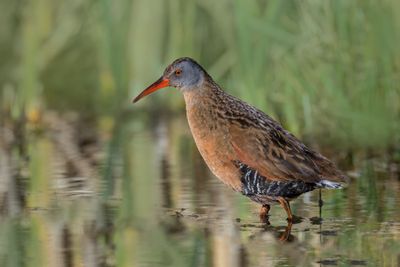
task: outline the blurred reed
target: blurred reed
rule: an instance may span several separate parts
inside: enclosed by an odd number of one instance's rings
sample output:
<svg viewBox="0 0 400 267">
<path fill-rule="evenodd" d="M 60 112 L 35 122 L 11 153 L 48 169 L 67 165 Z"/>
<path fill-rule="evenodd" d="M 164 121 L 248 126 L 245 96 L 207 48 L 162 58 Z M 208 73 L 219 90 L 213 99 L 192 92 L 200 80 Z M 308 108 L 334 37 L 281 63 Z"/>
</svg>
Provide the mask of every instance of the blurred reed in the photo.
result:
<svg viewBox="0 0 400 267">
<path fill-rule="evenodd" d="M 298 2 L 288 1 L 193 1 L 120 0 L 116 1 L 58 1 L 40 0 L 27 3 L 1 0 L 0 55 L 3 59 L 0 63 L 1 104 L 15 110 L 13 114 L 26 113 L 35 119 L 39 110 L 78 111 L 82 117 L 93 118 L 109 130 L 115 115 L 129 108 L 130 98 L 159 76 L 166 65 L 177 57 L 190 56 L 202 63 L 220 84 L 233 94 L 255 105 L 278 119 L 295 134 L 316 138 L 331 145 L 350 147 L 384 147 L 398 141 L 400 110 L 400 83 L 399 79 L 400 55 L 397 45 L 400 40 L 399 1 L 389 0 L 380 2 L 368 1 L 323 1 L 307 0 Z M 150 99 L 139 104 L 134 110 L 164 109 L 183 110 L 183 100 L 172 90 L 160 92 Z"/>
</svg>

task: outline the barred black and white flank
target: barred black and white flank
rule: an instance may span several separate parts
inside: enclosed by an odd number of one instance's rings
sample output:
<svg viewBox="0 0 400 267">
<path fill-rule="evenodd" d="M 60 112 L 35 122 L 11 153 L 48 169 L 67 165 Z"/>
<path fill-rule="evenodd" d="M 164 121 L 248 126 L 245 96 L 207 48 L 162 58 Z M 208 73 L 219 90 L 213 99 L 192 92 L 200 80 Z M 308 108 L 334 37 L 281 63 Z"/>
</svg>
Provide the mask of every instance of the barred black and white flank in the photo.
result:
<svg viewBox="0 0 400 267">
<path fill-rule="evenodd" d="M 318 188 L 335 189 L 339 189 L 343 187 L 340 183 L 323 180 L 316 182 L 305 182 L 301 180 L 295 180 L 286 182 L 282 181 L 273 181 L 267 179 L 258 173 L 258 171 L 252 169 L 248 166 L 240 162 L 236 162 L 237 165 L 242 175 L 241 180 L 243 185 L 242 190 L 242 194 L 262 204 L 270 204 L 276 201 L 276 197 L 283 197 L 289 199 L 295 198 L 302 194 Z"/>
</svg>

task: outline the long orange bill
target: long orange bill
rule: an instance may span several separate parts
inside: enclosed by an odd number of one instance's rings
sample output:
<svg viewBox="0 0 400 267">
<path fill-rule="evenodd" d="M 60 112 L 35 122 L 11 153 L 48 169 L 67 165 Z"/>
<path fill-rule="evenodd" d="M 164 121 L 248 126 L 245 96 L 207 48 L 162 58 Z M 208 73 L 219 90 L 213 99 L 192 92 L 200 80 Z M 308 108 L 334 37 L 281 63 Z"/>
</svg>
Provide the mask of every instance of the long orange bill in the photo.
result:
<svg viewBox="0 0 400 267">
<path fill-rule="evenodd" d="M 136 102 L 145 96 L 150 94 L 162 88 L 168 87 L 169 85 L 169 80 L 162 77 L 159 79 L 144 90 L 135 98 L 134 98 L 132 102 L 134 103 Z"/>
</svg>

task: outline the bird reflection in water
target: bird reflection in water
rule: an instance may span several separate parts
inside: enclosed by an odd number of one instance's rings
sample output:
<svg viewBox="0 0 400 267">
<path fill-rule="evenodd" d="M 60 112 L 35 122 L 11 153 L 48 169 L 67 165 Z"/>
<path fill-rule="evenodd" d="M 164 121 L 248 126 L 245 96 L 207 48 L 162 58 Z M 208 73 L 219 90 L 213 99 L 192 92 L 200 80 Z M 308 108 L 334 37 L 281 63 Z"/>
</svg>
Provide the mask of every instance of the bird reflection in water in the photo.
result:
<svg viewBox="0 0 400 267">
<path fill-rule="evenodd" d="M 286 227 L 280 226 L 275 227 L 270 225 L 271 224 L 265 224 L 264 229 L 264 231 L 269 232 L 271 232 L 279 241 L 286 242 L 292 242 L 295 240 L 295 236 L 291 234 L 292 227 L 293 223 L 289 221 L 288 222 Z"/>
<path fill-rule="evenodd" d="M 260 220 L 262 224 L 261 228 L 261 232 L 252 235 L 251 238 L 253 238 L 258 234 L 267 232 L 272 234 L 277 240 L 284 242 L 292 242 L 296 240 L 295 236 L 291 234 L 293 224 L 296 224 L 297 222 L 293 223 L 295 222 L 288 220 L 286 226 L 273 226 L 268 219 L 269 218 L 260 218 Z M 256 225 L 252 224 L 243 224 L 241 228 L 256 227 Z"/>
</svg>

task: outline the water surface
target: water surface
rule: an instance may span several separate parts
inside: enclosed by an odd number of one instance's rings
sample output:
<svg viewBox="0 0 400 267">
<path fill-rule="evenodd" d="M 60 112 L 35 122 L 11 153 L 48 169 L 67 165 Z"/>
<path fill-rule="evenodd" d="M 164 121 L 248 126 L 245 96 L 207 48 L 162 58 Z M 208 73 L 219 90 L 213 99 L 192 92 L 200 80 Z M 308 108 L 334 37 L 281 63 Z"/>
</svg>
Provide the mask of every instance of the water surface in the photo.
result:
<svg viewBox="0 0 400 267">
<path fill-rule="evenodd" d="M 400 266 L 400 193 L 399 166 L 386 156 L 351 153 L 352 159 L 349 164 L 348 154 L 340 151 L 328 152 L 352 177 L 352 183 L 343 190 L 326 190 L 322 193 L 324 204 L 320 214 L 318 191 L 307 193 L 292 202 L 292 210 L 304 221 L 293 225 L 291 233 L 285 242 L 281 240 L 287 225 L 285 211 L 278 206 L 272 207 L 269 225 L 258 220 L 259 206 L 228 188 L 216 179 L 208 170 L 198 153 L 183 116 L 152 116 L 133 114 L 112 126 L 109 135 L 101 134 L 96 126 L 78 124 L 72 119 L 48 119 L 44 130 L 33 127 L 27 131 L 26 151 L 29 158 L 24 159 L 12 157 L 16 147 L 3 146 L 1 152 L 3 181 L 1 187 L 0 250 L 0 266 L 250 266 Z"/>
</svg>

